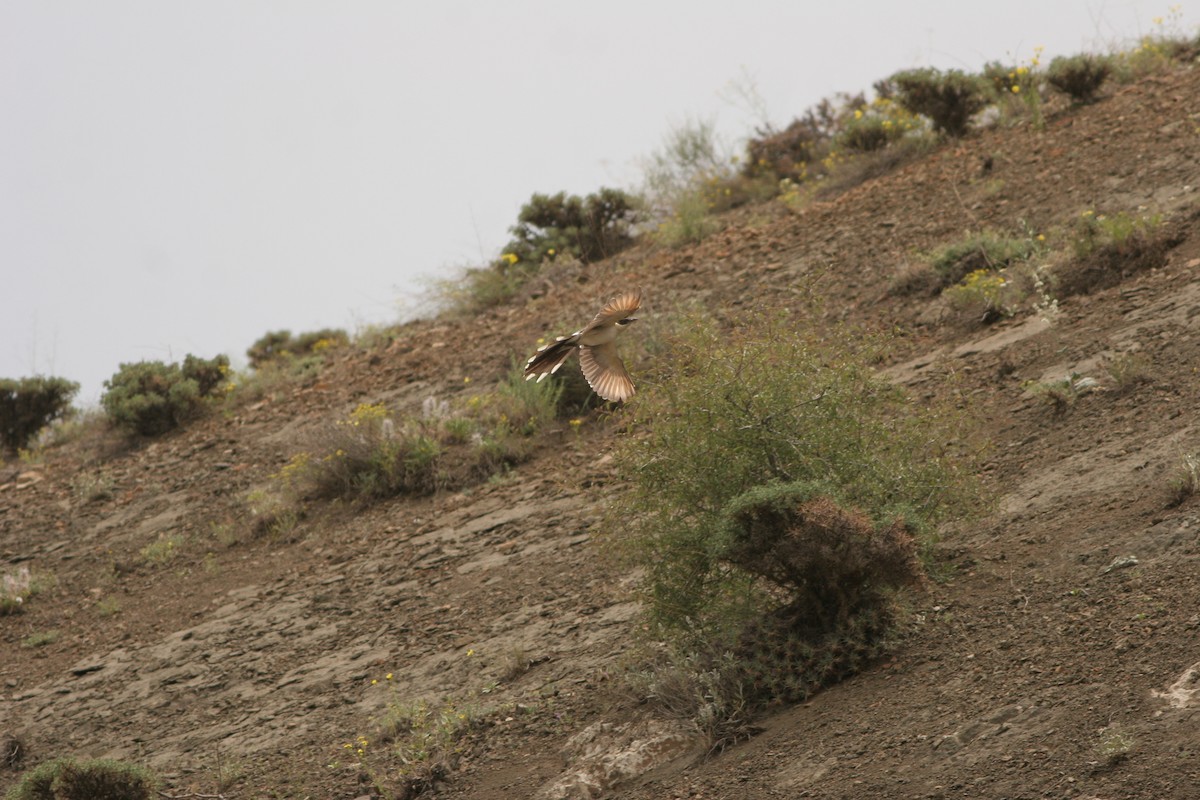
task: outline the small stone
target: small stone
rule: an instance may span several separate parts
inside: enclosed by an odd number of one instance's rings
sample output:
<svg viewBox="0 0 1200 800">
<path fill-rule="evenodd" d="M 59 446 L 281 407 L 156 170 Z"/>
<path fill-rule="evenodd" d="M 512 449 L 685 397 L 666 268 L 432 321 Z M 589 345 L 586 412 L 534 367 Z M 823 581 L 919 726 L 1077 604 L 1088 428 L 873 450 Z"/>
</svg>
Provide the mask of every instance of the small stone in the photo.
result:
<svg viewBox="0 0 1200 800">
<path fill-rule="evenodd" d="M 1108 566 L 1103 569 L 1101 574 L 1107 574 L 1117 569 L 1128 568 L 1139 564 L 1137 557 L 1132 555 L 1126 555 L 1115 558 Z"/>
</svg>

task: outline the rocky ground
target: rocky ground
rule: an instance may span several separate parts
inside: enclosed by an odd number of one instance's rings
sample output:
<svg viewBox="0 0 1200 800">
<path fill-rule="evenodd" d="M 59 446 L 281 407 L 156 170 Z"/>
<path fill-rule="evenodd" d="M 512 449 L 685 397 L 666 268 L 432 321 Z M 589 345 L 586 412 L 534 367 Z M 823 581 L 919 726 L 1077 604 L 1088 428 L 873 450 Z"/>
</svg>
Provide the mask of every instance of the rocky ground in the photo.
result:
<svg viewBox="0 0 1200 800">
<path fill-rule="evenodd" d="M 0 766 L 0 788 L 15 782 L 21 769 L 59 755 L 115 757 L 151 766 L 174 796 L 357 798 L 372 795 L 393 767 L 376 736 L 388 705 L 421 701 L 475 718 L 437 794 L 456 797 L 789 798 L 1193 798 L 1200 783 L 1200 509 L 1194 498 L 1175 505 L 1168 485 L 1200 443 L 1195 413 L 1200 386 L 1200 69 L 1182 68 L 1113 90 L 1094 106 L 1055 111 L 1041 132 L 1024 125 L 986 130 L 830 199 L 794 211 L 777 202 L 731 212 L 721 233 L 677 252 L 643 245 L 594 267 L 561 270 L 483 320 L 499 335 L 466 348 L 468 325 L 448 319 L 408 324 L 391 340 L 333 351 L 320 375 L 232 406 L 162 439 L 131 447 L 100 431 L 44 451 L 41 461 L 0 466 L 0 572 L 29 568 L 47 585 L 17 614 L 0 617 L 0 730 L 23 743 L 20 763 Z M 698 303 L 717 313 L 783 303 L 812 279 L 820 282 L 828 315 L 907 331 L 886 373 L 919 397 L 946 392 L 948 374 L 990 442 L 983 468 L 996 500 L 982 520 L 945 531 L 941 549 L 952 575 L 915 599 L 901 647 L 866 673 L 762 719 L 759 735 L 713 758 L 690 729 L 630 702 L 614 678 L 632 657 L 639 623 L 631 576 L 602 547 L 604 502 L 621 483 L 606 456 L 620 421 L 600 413 L 545 436 L 534 458 L 505 477 L 459 492 L 371 505 L 315 504 L 283 531 L 257 531 L 247 496 L 270 483 L 304 437 L 367 401 L 417 408 L 427 397 L 454 398 L 497 380 L 541 335 L 589 318 L 597 301 L 632 283 L 645 288 L 647 318 Z M 985 326 L 961 319 L 932 298 L 895 295 L 888 286 L 920 253 L 980 229 L 1048 231 L 1068 225 L 1084 211 L 1137 213 L 1162 212 L 1169 249 L 1152 265 L 1108 264 L 1063 296 L 1052 324 L 1033 312 Z M 1027 387 L 1074 374 L 1097 381 L 1058 411 Z M 1108 368 L 1118 355 L 1137 355 L 1146 380 L 1124 384 Z M 176 543 L 159 561 L 142 558 L 143 547 L 172 537 Z"/>
</svg>

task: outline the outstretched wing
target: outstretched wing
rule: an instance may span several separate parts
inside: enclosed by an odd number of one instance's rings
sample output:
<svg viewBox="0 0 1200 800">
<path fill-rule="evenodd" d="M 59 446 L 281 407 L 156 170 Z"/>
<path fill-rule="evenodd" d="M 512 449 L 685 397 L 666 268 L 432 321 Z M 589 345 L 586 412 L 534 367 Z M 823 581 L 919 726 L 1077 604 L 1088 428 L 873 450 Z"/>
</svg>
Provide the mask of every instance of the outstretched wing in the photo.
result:
<svg viewBox="0 0 1200 800">
<path fill-rule="evenodd" d="M 580 363 L 584 376 L 594 391 L 605 400 L 623 402 L 633 395 L 635 391 L 631 378 L 617 352 L 614 341 L 595 346 L 584 346 L 580 348 Z"/>
<path fill-rule="evenodd" d="M 621 294 L 611 300 L 604 306 L 587 327 L 580 331 L 580 334 L 605 324 L 614 323 L 626 318 L 638 310 L 641 305 L 641 290 L 637 290 Z"/>
</svg>

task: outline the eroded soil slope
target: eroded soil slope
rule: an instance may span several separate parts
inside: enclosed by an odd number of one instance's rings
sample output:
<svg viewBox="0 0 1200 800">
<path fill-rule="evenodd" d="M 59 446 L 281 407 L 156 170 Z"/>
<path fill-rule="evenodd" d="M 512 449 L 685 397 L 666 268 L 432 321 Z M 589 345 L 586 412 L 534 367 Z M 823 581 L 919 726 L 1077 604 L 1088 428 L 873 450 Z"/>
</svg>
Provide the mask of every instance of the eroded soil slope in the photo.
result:
<svg viewBox="0 0 1200 800">
<path fill-rule="evenodd" d="M 1193 68 L 1124 87 L 1092 107 L 1058 113 L 1042 132 L 1020 127 L 986 131 L 798 213 L 776 203 L 732 212 L 723 231 L 694 247 L 672 252 L 641 246 L 599 266 L 558 271 L 482 321 L 498 334 L 477 344 L 457 321 L 412 322 L 391 344 L 337 351 L 319 377 L 135 448 L 84 441 L 50 449 L 42 462 L 0 468 L 0 570 L 28 567 L 54 581 L 19 614 L 0 618 L 0 727 L 25 743 L 22 768 L 59 755 L 109 756 L 147 763 L 165 777 L 169 791 L 243 797 L 358 797 L 373 794 L 372 777 L 346 745 L 369 733 L 389 702 L 450 697 L 492 709 L 441 794 L 503 798 L 585 791 L 584 783 L 558 783 L 589 726 L 652 726 L 611 685 L 638 625 L 629 576 L 598 545 L 604 501 L 621 481 L 603 456 L 620 427 L 600 415 L 546 436 L 534 458 L 505 478 L 458 493 L 370 506 L 318 505 L 282 535 L 255 534 L 245 498 L 286 464 L 305 432 L 327 426 L 364 401 L 418 409 L 427 397 L 452 398 L 497 380 L 539 336 L 588 317 L 597 300 L 631 283 L 645 288 L 648 317 L 699 303 L 717 313 L 788 302 L 801 280 L 818 276 L 827 314 L 909 332 L 887 373 L 919 396 L 953 390 L 968 398 L 991 443 L 984 464 L 997 498 L 993 512 L 967 529 L 947 531 L 941 547 L 955 574 L 916 599 L 905 642 L 885 664 L 762 721 L 763 733 L 713 759 L 676 727 L 661 735 L 657 768 L 606 791 L 620 797 L 997 797 L 1191 798 L 1200 782 L 1200 504 L 1170 505 L 1168 486 L 1184 454 L 1200 451 L 1200 236 L 1200 71 Z M 1115 273 L 1096 291 L 1063 297 L 1053 325 L 1031 314 L 984 327 L 944 314 L 934 299 L 889 295 L 888 284 L 916 254 L 981 229 L 1046 231 L 1068 225 L 1084 210 L 1137 213 L 1141 207 L 1165 214 L 1172 245 L 1157 266 Z M 1074 374 L 1099 382 L 1059 413 L 1026 386 Z M 1104 364 L 1134 352 L 1148 379 L 1118 388 Z M 171 534 L 181 537 L 180 553 L 158 565 L 138 557 L 143 547 Z M 27 637 L 51 631 L 54 641 L 30 647 Z M 20 772 L 0 765 L 0 787 Z M 86 491 L 102 475 L 109 491 Z"/>
</svg>

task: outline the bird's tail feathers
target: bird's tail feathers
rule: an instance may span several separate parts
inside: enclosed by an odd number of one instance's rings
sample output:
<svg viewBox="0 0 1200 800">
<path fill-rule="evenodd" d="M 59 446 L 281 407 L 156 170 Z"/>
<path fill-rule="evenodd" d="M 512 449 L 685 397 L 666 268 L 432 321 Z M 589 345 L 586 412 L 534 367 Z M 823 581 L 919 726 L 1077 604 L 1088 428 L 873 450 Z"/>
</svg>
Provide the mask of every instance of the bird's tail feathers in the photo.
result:
<svg viewBox="0 0 1200 800">
<path fill-rule="evenodd" d="M 524 371 L 526 381 L 537 375 L 539 382 L 549 375 L 558 370 L 577 347 L 576 337 L 560 337 L 554 342 L 542 347 L 528 361 Z"/>
</svg>

